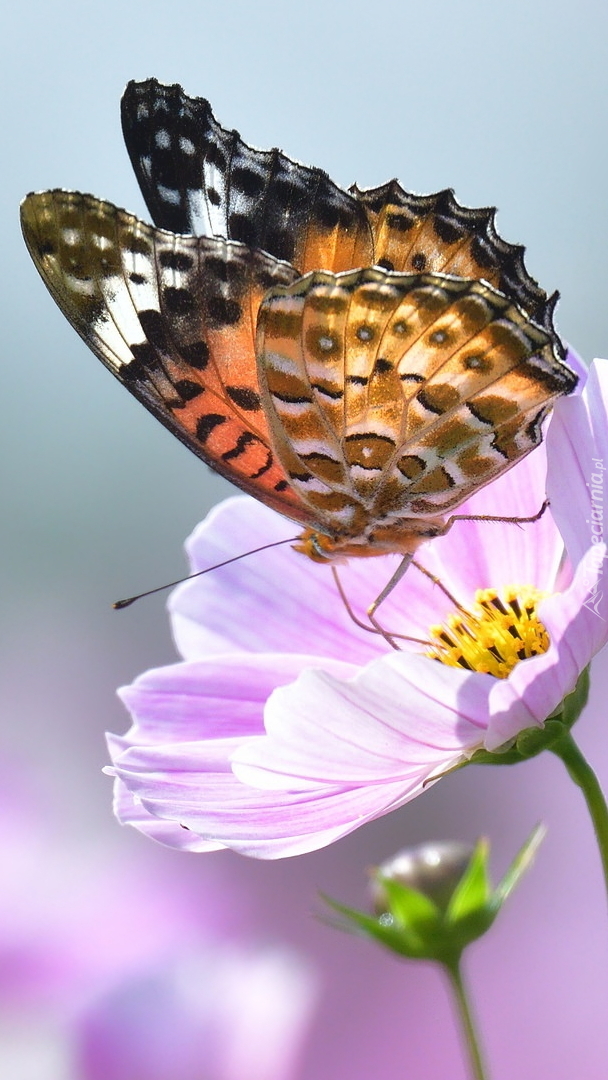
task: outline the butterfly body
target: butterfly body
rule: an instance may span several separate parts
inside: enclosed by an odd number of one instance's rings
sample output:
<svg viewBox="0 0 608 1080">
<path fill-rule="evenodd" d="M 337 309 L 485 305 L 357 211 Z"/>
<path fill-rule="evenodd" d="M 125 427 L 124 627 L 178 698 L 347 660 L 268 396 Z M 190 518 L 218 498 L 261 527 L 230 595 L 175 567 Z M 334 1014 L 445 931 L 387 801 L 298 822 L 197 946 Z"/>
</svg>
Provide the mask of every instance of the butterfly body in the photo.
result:
<svg viewBox="0 0 608 1080">
<path fill-rule="evenodd" d="M 542 422 L 556 397 L 573 389 L 577 378 L 565 362 L 551 320 L 553 304 L 525 271 L 521 247 L 503 242 L 493 228 L 493 211 L 461 208 L 449 191 L 426 197 L 409 195 L 395 181 L 371 191 L 342 191 L 321 171 L 298 165 L 278 151 L 255 151 L 218 125 L 207 103 L 152 81 L 128 86 L 123 102 L 123 128 L 142 189 L 159 229 L 91 196 L 57 190 L 28 196 L 22 207 L 23 231 L 32 257 L 59 306 L 96 355 L 160 421 L 218 473 L 304 527 L 296 549 L 318 561 L 389 553 L 413 554 L 419 544 L 446 531 L 452 511 L 471 494 L 515 464 L 542 440 Z"/>
</svg>

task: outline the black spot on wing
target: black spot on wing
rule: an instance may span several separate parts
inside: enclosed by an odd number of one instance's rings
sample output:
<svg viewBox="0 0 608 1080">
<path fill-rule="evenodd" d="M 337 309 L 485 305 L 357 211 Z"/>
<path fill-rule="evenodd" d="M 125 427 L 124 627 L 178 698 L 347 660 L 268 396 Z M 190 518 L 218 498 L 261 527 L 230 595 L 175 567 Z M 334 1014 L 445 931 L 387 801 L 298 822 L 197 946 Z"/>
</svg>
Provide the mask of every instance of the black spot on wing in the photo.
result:
<svg viewBox="0 0 608 1080">
<path fill-rule="evenodd" d="M 159 263 L 164 268 L 184 272 L 191 270 L 193 266 L 193 261 L 192 257 L 182 252 L 165 250 L 159 254 Z"/>
<path fill-rule="evenodd" d="M 179 352 L 182 358 L 192 367 L 198 370 L 203 370 L 207 367 L 209 360 L 209 348 L 205 341 L 200 340 L 182 344 L 179 345 Z"/>
<path fill-rule="evenodd" d="M 161 351 L 167 351 L 169 342 L 166 320 L 159 311 L 152 309 L 147 309 L 138 313 L 139 322 L 149 343 Z"/>
<path fill-rule="evenodd" d="M 463 222 L 456 219 L 455 217 L 439 213 L 433 218 L 433 227 L 435 232 L 439 239 L 448 244 L 454 243 L 464 238 L 467 234 L 466 226 Z"/>
<path fill-rule="evenodd" d="M 196 426 L 196 438 L 204 444 L 216 427 L 226 422 L 226 416 L 219 414 L 211 414 L 205 414 L 198 419 Z"/>
<path fill-rule="evenodd" d="M 266 453 L 263 461 L 254 472 L 249 474 L 249 480 L 257 480 L 267 472 L 273 465 L 273 455 L 271 451 L 261 439 L 251 432 L 245 431 L 240 434 L 232 448 L 221 455 L 224 462 L 229 462 L 234 461 L 246 454 L 249 449 L 256 444 L 264 449 Z"/>
<path fill-rule="evenodd" d="M 124 376 L 139 377 L 132 373 L 137 372 L 143 374 L 145 370 L 159 365 L 157 354 L 154 348 L 147 340 L 146 342 L 133 344 L 129 346 L 135 362 L 125 366 L 124 371 Z"/>
<path fill-rule="evenodd" d="M 255 411 L 261 408 L 261 403 L 259 395 L 252 389 L 248 387 L 226 386 L 226 392 L 233 402 L 241 409 L 245 411 Z"/>
<path fill-rule="evenodd" d="M 230 178 L 231 186 L 236 190 L 248 196 L 256 198 L 260 196 L 264 190 L 265 184 L 265 176 L 259 172 L 255 171 L 252 168 L 238 167 L 232 170 Z"/>
<path fill-rule="evenodd" d="M 196 303 L 195 299 L 190 291 L 184 288 L 172 287 L 166 287 L 163 291 L 162 295 L 164 303 L 168 311 L 171 315 L 182 316 L 186 317 L 193 314 L 196 309 Z"/>
<path fill-rule="evenodd" d="M 343 398 L 344 394 L 344 389 L 332 388 L 320 383 L 312 383 L 311 385 L 313 390 L 322 395 L 332 400 L 339 400 Z"/>
<path fill-rule="evenodd" d="M 376 361 L 374 367 L 374 374 L 384 374 L 389 372 L 393 370 L 393 365 L 387 358 L 379 357 Z"/>
<path fill-rule="evenodd" d="M 206 306 L 208 315 L 211 322 L 217 326 L 228 325 L 226 326 L 236 325 L 240 320 L 242 312 L 241 306 L 237 301 L 217 295 L 206 298 Z"/>
<path fill-rule="evenodd" d="M 204 388 L 200 384 L 186 378 L 174 380 L 174 387 L 180 396 L 185 401 L 190 401 L 199 396 L 204 392 Z"/>
</svg>

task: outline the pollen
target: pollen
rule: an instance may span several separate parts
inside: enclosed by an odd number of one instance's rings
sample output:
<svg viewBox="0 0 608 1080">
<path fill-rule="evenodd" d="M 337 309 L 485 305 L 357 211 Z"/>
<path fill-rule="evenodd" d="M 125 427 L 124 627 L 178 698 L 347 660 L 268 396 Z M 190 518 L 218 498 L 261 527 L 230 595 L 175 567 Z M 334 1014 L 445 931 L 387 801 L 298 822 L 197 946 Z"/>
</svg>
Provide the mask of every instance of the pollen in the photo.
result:
<svg viewBox="0 0 608 1080">
<path fill-rule="evenodd" d="M 489 674 L 497 678 L 506 678 L 518 662 L 546 652 L 550 643 L 549 636 L 537 613 L 538 604 L 549 595 L 529 586 L 509 586 L 498 592 L 492 589 L 477 590 L 472 608 L 459 607 L 457 611 L 448 616 L 443 624 L 431 627 L 431 648 L 427 655 L 448 665 Z"/>
</svg>

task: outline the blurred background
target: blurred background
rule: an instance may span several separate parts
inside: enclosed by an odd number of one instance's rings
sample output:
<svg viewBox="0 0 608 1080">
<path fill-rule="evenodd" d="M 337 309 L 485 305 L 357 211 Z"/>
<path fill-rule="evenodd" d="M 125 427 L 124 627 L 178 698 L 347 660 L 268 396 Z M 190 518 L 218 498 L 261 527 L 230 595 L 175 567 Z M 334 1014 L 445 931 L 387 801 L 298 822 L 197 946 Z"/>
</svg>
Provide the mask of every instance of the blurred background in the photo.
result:
<svg viewBox="0 0 608 1080">
<path fill-rule="evenodd" d="M 465 1074 L 445 986 L 434 969 L 405 965 L 325 926 L 314 917 L 319 888 L 349 904 L 364 903 L 365 869 L 404 845 L 434 839 L 491 837 L 497 877 L 538 820 L 550 827 L 538 861 L 486 940 L 473 949 L 467 965 L 494 1079 L 606 1080 L 608 1056 L 608 932 L 598 859 L 582 802 L 557 760 L 548 755 L 517 769 L 469 769 L 446 779 L 414 803 L 318 853 L 279 863 L 258 863 L 227 853 L 197 857 L 166 850 L 113 822 L 103 731 L 124 731 L 128 718 L 113 691 L 143 670 L 175 659 L 162 599 L 153 598 L 119 614 L 110 602 L 183 574 L 182 540 L 228 488 L 154 421 L 93 358 L 51 300 L 31 263 L 19 234 L 18 203 L 29 190 L 60 186 L 93 193 L 147 216 L 120 137 L 119 98 L 128 79 L 153 76 L 209 98 L 218 119 L 258 147 L 278 146 L 301 161 L 324 167 L 338 183 L 372 186 L 397 175 L 407 189 L 424 193 L 450 186 L 467 206 L 499 205 L 498 226 L 505 239 L 526 243 L 528 267 L 548 291 L 560 288 L 558 328 L 587 360 L 608 350 L 607 202 L 608 14 L 596 0 L 514 0 L 502 5 L 473 0 L 385 0 L 381 5 L 342 0 L 207 2 L 31 0 L 4 11 L 2 73 L 2 340 L 1 649 L 2 749 L 0 812 L 0 1076 L 16 1080 L 365 1080 L 398 1074 L 412 1080 L 464 1080 Z M 578 730 L 581 745 L 607 784 L 606 656 L 595 663 L 592 698 Z M 263 1031 L 269 1061 L 254 1071 L 256 1033 Z M 235 1051 L 229 1064 L 216 1045 L 222 1027 Z"/>
</svg>

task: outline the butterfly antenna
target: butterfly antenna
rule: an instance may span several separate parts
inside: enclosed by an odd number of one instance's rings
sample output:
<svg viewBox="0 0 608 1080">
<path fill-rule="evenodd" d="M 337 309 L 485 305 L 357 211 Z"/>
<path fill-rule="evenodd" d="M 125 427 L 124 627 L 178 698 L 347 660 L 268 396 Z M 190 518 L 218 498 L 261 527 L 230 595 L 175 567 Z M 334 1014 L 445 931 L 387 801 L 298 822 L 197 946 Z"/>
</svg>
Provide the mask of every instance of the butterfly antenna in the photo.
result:
<svg viewBox="0 0 608 1080">
<path fill-rule="evenodd" d="M 251 555 L 285 544 L 297 542 L 298 537 L 294 537 L 269 543 L 232 557 L 212 566 L 203 569 L 161 586 L 156 587 L 131 597 L 114 602 L 112 606 L 114 610 L 121 610 L 146 597 L 173 587 L 184 582 L 231 564 Z"/>
</svg>

